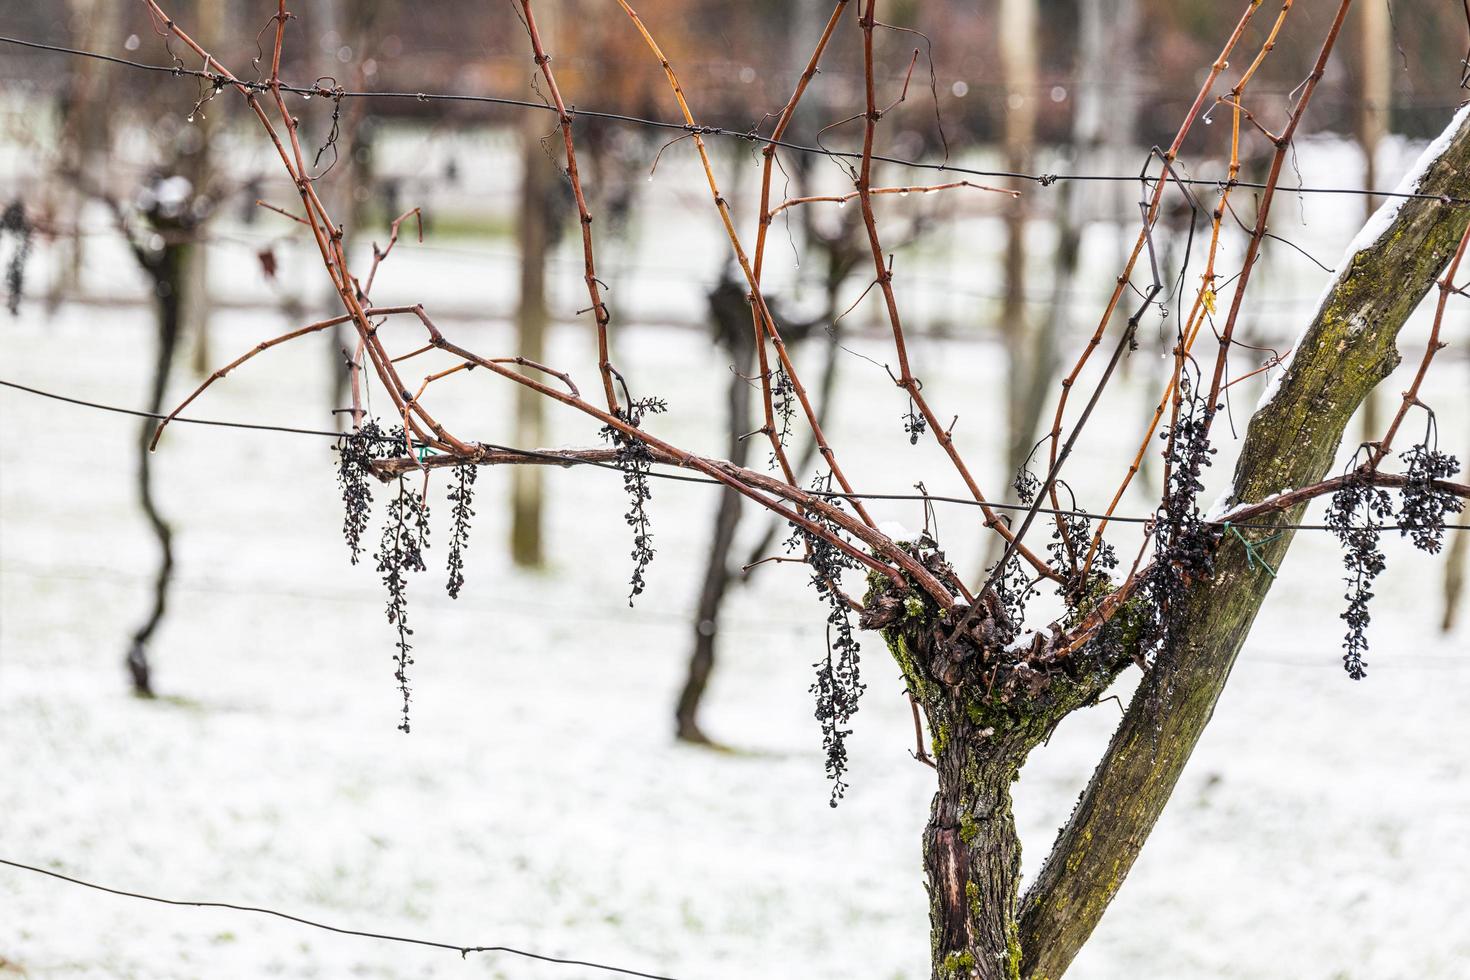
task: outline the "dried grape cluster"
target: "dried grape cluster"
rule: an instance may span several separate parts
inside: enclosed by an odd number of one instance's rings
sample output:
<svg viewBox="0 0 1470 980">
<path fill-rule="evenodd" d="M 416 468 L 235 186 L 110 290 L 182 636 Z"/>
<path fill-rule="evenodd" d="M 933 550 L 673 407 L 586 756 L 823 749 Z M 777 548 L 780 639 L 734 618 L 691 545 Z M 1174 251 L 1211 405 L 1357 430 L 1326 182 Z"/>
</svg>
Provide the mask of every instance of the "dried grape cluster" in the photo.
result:
<svg viewBox="0 0 1470 980">
<path fill-rule="evenodd" d="M 1089 564 L 1084 560 L 1094 534 L 1092 517 L 1081 511 L 1072 488 L 1063 481 L 1058 481 L 1056 486 L 1067 490 L 1070 501 L 1070 512 L 1059 516 L 1059 523 L 1055 523 L 1050 542 L 1047 546 L 1048 566 L 1059 575 L 1060 583 L 1057 590 L 1072 611 L 1082 599 L 1110 586 L 1112 572 L 1118 565 L 1116 550 L 1112 543 L 1099 539 Z M 1084 564 L 1086 569 L 1085 581 L 1082 573 Z"/>
<path fill-rule="evenodd" d="M 773 382 L 771 386 L 773 410 L 779 422 L 778 441 L 781 446 L 786 446 L 791 434 L 796 406 L 795 387 L 783 367 L 778 365 L 773 373 Z M 768 466 L 774 470 L 778 464 L 774 450 L 770 455 Z"/>
<path fill-rule="evenodd" d="M 1430 447 L 1427 437 L 1425 443 L 1415 446 L 1400 456 L 1406 463 L 1407 484 L 1401 489 L 1402 503 L 1399 521 L 1401 535 L 1410 537 L 1416 547 L 1433 555 L 1442 549 L 1447 514 L 1457 514 L 1463 511 L 1463 502 L 1455 495 L 1434 489 L 1433 481 L 1452 479 L 1461 470 L 1457 458 Z"/>
<path fill-rule="evenodd" d="M 1186 376 L 1179 381 L 1182 401 L 1178 419 L 1171 431 L 1162 434 L 1167 444 L 1164 455 L 1169 465 L 1169 478 L 1159 515 L 1156 540 L 1186 576 L 1193 577 L 1208 574 L 1213 566 L 1213 533 L 1209 529 L 1198 506 L 1198 497 L 1204 488 L 1202 478 L 1203 470 L 1212 465 L 1212 458 L 1218 451 L 1209 444 L 1210 413 L 1204 411 L 1201 398 Z M 1224 406 L 1216 404 L 1214 411 L 1220 411 Z"/>
<path fill-rule="evenodd" d="M 912 398 L 910 398 L 908 411 L 903 415 L 904 431 L 908 436 L 911 445 L 917 445 L 920 438 L 927 430 L 927 418 L 915 411 L 915 405 Z"/>
<path fill-rule="evenodd" d="M 8 236 L 14 236 L 15 242 L 5 267 L 6 293 L 7 308 L 12 315 L 17 315 L 23 291 L 25 267 L 32 245 L 34 229 L 27 216 L 23 203 L 16 198 L 0 214 L 0 243 Z"/>
<path fill-rule="evenodd" d="M 1345 637 L 1343 662 L 1348 675 L 1357 681 L 1366 675 L 1366 662 L 1363 658 L 1367 645 L 1365 632 L 1370 622 L 1369 602 L 1373 596 L 1371 585 L 1385 567 L 1385 558 L 1379 547 L 1379 539 L 1383 524 L 1392 514 L 1391 498 L 1387 491 L 1372 486 L 1361 480 L 1350 480 L 1332 495 L 1325 522 L 1344 547 L 1348 608 L 1341 616 L 1349 626 Z"/>
<path fill-rule="evenodd" d="M 1059 582 L 1057 592 L 1067 604 L 1070 616 L 1075 614 L 1081 599 L 1109 586 L 1111 572 L 1117 567 L 1118 561 L 1114 545 L 1100 540 L 1087 570 L 1086 581 L 1082 581 L 1077 562 L 1093 536 L 1093 519 L 1080 511 L 1074 495 L 1071 501 L 1071 513 L 1059 515 L 1060 524 L 1054 524 L 1050 543 L 1046 546 L 1049 568 L 1057 574 Z M 1027 600 L 1036 593 L 1035 588 L 1018 593 L 1019 583 L 1025 581 L 1024 569 L 1018 564 L 998 580 L 997 593 L 1013 622 L 1019 623 Z M 1033 505 L 1042 484 L 1027 463 L 1018 472 L 1011 485 L 1020 503 L 1026 506 Z M 1071 488 L 1062 480 L 1056 484 L 1072 494 Z"/>
<path fill-rule="evenodd" d="M 395 498 L 390 499 L 379 545 L 373 556 L 387 591 L 387 619 L 396 629 L 395 677 L 404 701 L 399 729 L 406 733 L 410 731 L 408 669 L 412 664 L 412 631 L 407 620 L 407 584 L 410 573 L 425 571 L 424 552 L 428 550 L 430 530 L 426 480 L 424 491 L 409 490 L 404 476 L 398 476 Z M 362 538 L 371 520 L 373 464 L 377 461 L 399 458 L 405 443 L 405 431 L 398 426 L 386 434 L 375 419 L 338 439 L 337 480 L 344 502 L 343 532 L 353 565 L 358 563 L 363 549 Z M 467 545 L 474 512 L 472 504 L 477 467 L 463 462 L 454 468 L 455 481 L 448 494 L 452 519 L 448 563 L 448 594 L 456 599 L 463 585 L 464 549 Z"/>
<path fill-rule="evenodd" d="M 1005 615 L 996 619 L 1005 634 L 999 638 L 1002 644 L 1011 642 L 1024 619 L 1027 604 L 1039 591 L 1030 579 L 1018 556 L 1013 555 L 998 575 L 994 564 L 985 570 L 987 579 L 993 578 L 993 588 Z M 1029 507 L 1034 503 L 1042 484 L 1030 470 L 1028 464 L 1019 469 L 1012 485 L 1021 504 Z"/>
<path fill-rule="evenodd" d="M 612 442 L 616 449 L 616 463 L 623 471 L 624 488 L 630 499 L 630 508 L 623 516 L 634 532 L 631 556 L 635 565 L 630 580 L 629 607 L 633 606 L 635 597 L 645 590 L 645 571 L 655 555 L 653 540 L 646 504 L 651 497 L 648 476 L 653 460 L 651 452 L 643 441 L 610 425 L 601 430 L 602 439 Z M 631 401 L 626 412 L 620 409 L 618 414 L 635 427 L 640 426 L 645 415 L 667 412 L 667 404 L 663 399 L 651 397 Z"/>
<path fill-rule="evenodd" d="M 1080 571 L 1073 574 L 1071 564 L 1076 552 L 1085 551 L 1094 534 L 1092 518 L 1078 512 L 1062 517 L 1062 526 L 1054 529 L 1051 542 L 1047 545 L 1048 565 L 1062 577 L 1063 581 L 1057 589 L 1072 609 L 1076 607 L 1078 600 L 1108 586 L 1111 580 L 1110 573 L 1117 568 L 1118 560 L 1115 547 L 1104 539 L 1098 542 L 1084 581 Z"/>
<path fill-rule="evenodd" d="M 1040 593 L 1018 556 L 1013 555 L 996 576 L 994 566 L 987 570 L 987 577 L 994 575 L 993 588 L 1004 615 L 995 618 L 996 642 L 1002 645 L 1009 645 L 1019 633 L 1021 624 L 1025 622 L 1026 609 L 1029 601 Z"/>
<path fill-rule="evenodd" d="M 398 728 L 406 734 L 410 731 L 409 707 L 410 699 L 407 671 L 413 663 L 410 639 L 414 632 L 407 624 L 407 574 L 426 570 L 422 553 L 429 548 L 429 508 L 422 494 L 409 490 L 403 477 L 398 477 L 398 492 L 390 504 L 379 547 L 374 557 L 388 593 L 387 618 L 397 629 L 397 647 L 395 676 L 403 699 L 402 718 Z"/>
<path fill-rule="evenodd" d="M 1143 588 L 1151 614 L 1141 632 L 1139 651 L 1142 658 L 1156 657 L 1166 649 L 1171 638 L 1174 612 L 1190 581 L 1211 575 L 1219 534 L 1205 521 L 1198 504 L 1204 469 L 1212 464 L 1212 457 L 1217 451 L 1209 445 L 1210 412 L 1206 412 L 1203 398 L 1187 376 L 1181 376 L 1179 385 L 1180 401 L 1176 422 L 1160 436 L 1167 443 L 1163 454 L 1168 466 L 1168 479 L 1154 526 L 1156 560 Z"/>
<path fill-rule="evenodd" d="M 1028 463 L 1020 468 L 1012 482 L 1012 489 L 1016 492 L 1019 502 L 1026 506 L 1030 506 L 1035 500 L 1041 486 L 1041 482 L 1031 470 Z"/>
<path fill-rule="evenodd" d="M 473 505 L 473 489 L 479 468 L 473 464 L 461 463 L 454 468 L 455 483 L 449 492 L 448 499 L 451 504 L 452 527 L 448 552 L 448 576 L 447 593 L 452 598 L 457 599 L 464 582 L 463 570 L 464 566 L 463 549 L 467 547 L 471 522 L 474 514 Z"/>
<path fill-rule="evenodd" d="M 342 435 L 337 443 L 338 461 L 337 481 L 341 491 L 344 505 L 343 535 L 349 549 L 351 564 L 358 564 L 362 550 L 361 538 L 370 521 L 372 501 L 370 464 L 373 460 L 391 457 L 395 445 L 401 444 L 402 428 L 396 429 L 391 437 L 385 435 L 375 420 L 370 420 L 354 432 Z"/>
<path fill-rule="evenodd" d="M 1348 606 L 1341 617 L 1348 623 L 1343 660 L 1347 674 L 1356 681 L 1366 676 L 1366 630 L 1371 620 L 1368 605 L 1373 596 L 1372 584 L 1385 567 L 1385 557 L 1380 547 L 1380 533 L 1394 513 L 1391 495 L 1385 490 L 1371 486 L 1362 470 L 1350 469 L 1348 481 L 1332 495 L 1325 521 L 1343 547 Z M 1415 547 L 1432 554 L 1441 551 L 1447 515 L 1461 513 L 1464 504 L 1454 495 L 1434 488 L 1434 481 L 1452 479 L 1460 470 L 1456 457 L 1440 452 L 1436 445 L 1433 415 L 1423 442 L 1400 455 L 1407 467 L 1397 519 L 1400 535 L 1410 538 Z"/>
<path fill-rule="evenodd" d="M 813 664 L 817 676 L 810 688 L 816 703 L 814 715 L 822 729 L 826 771 L 833 784 L 828 804 L 835 808 L 848 787 L 845 777 L 848 757 L 846 739 L 851 733 L 850 725 L 865 687 L 860 678 L 860 645 L 855 635 L 849 602 L 840 585 L 842 572 L 860 567 L 857 560 L 835 546 L 829 540 L 793 523 L 793 534 L 785 543 L 789 552 L 805 543 L 811 575 L 809 583 L 828 606 L 827 627 L 827 647 L 824 657 Z M 812 514 L 811 518 L 836 537 L 841 532 L 831 519 Z M 830 493 L 832 488 L 831 475 L 813 480 L 812 490 Z M 833 498 L 833 507 L 842 505 Z"/>
</svg>

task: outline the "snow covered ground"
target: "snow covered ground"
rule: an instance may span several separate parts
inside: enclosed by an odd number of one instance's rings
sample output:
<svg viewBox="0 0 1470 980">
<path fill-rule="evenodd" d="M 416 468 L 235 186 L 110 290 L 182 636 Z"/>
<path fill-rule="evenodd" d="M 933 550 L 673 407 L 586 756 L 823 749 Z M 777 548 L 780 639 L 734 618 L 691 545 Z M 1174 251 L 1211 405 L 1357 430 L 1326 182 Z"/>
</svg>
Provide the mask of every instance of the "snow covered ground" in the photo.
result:
<svg viewBox="0 0 1470 980">
<path fill-rule="evenodd" d="M 442 594 L 446 507 L 438 480 L 432 569 L 413 583 L 409 610 L 417 638 L 413 735 L 397 733 L 390 632 L 374 572 L 348 564 L 327 439 L 175 425 L 156 458 L 163 507 L 177 527 L 178 583 L 153 649 L 162 701 L 126 697 L 120 657 L 144 608 L 155 556 L 132 490 L 137 421 L 0 390 L 0 856 L 159 896 L 267 906 L 339 926 L 468 945 L 504 945 L 689 978 L 926 976 L 927 922 L 918 845 L 932 774 L 907 756 L 914 735 L 896 670 L 870 636 L 848 799 L 831 810 L 807 687 L 823 642 L 823 610 L 792 567 L 771 566 L 729 604 L 705 728 L 739 750 L 720 754 L 674 744 L 671 719 L 715 496 L 705 487 L 656 482 L 652 509 L 659 552 L 637 609 L 626 608 L 627 531 L 616 473 L 549 470 L 549 571 L 515 572 L 506 559 L 505 473 L 482 475 L 463 599 Z M 1304 533 L 1289 556 L 1206 736 L 1134 871 L 1069 977 L 1452 979 L 1470 974 L 1470 762 L 1470 633 L 1437 634 L 1441 563 L 1392 542 L 1371 628 L 1370 678 L 1355 685 L 1339 669 L 1340 564 L 1331 539 Z M 471 956 L 334 935 L 246 913 L 167 908 L 109 896 L 0 866 L 0 959 L 35 977 L 582 977 L 596 974 L 497 953 Z M 141 406 L 152 341 L 146 311 L 65 306 L 49 321 L 35 304 L 0 324 L 0 378 L 113 404 Z M 848 357 L 831 438 L 858 484 L 873 490 L 953 492 L 956 483 L 930 444 L 911 449 L 897 419 L 904 408 L 874 365 Z M 666 396 L 676 409 L 655 428 L 688 448 L 717 453 L 726 364 L 701 334 L 653 325 L 621 335 L 619 355 L 640 391 Z M 247 364 L 192 409 L 199 417 L 325 427 L 327 346 L 312 338 Z M 1028 873 L 1036 868 L 1100 753 L 1119 710 L 1110 702 L 1071 718 L 1025 770 L 1016 795 Z M 962 414 L 955 436 L 997 487 L 1001 351 L 980 342 L 917 340 L 913 357 L 939 412 Z M 1135 369 L 1072 467 L 1083 500 L 1102 499 L 1139 430 L 1147 366 Z M 508 389 L 479 373 L 443 382 L 439 416 L 469 438 L 510 441 Z M 386 269 L 380 302 L 433 298 L 466 277 L 404 249 Z M 1447 361 L 1430 392 L 1452 452 L 1467 445 L 1465 363 Z M 287 326 L 272 312 L 218 316 L 213 341 L 218 361 Z M 962 569 L 980 565 L 971 511 L 945 508 L 939 529 Z M 586 377 L 593 361 L 582 331 L 564 326 L 554 334 L 551 359 Z M 479 350 L 510 352 L 509 328 L 480 322 L 452 328 Z M 552 444 L 592 445 L 593 427 L 554 409 Z M 1328 259 L 1351 232 L 1352 216 L 1313 212 L 1330 229 Z M 915 505 L 876 505 L 876 517 L 921 525 Z M 878 361 L 890 356 L 876 339 L 851 344 Z M 1401 343 L 1416 362 L 1423 317 Z M 1322 274 L 1280 287 L 1311 296 Z M 1255 404 L 1253 381 L 1234 406 Z"/>
</svg>

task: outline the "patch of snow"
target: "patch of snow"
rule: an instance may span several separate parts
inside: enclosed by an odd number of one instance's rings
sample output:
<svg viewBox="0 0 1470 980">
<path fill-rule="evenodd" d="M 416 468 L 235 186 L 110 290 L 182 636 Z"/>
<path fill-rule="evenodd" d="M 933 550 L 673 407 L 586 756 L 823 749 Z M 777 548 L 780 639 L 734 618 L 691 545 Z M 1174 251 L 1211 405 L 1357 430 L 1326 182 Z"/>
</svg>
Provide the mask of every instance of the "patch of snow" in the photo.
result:
<svg viewBox="0 0 1470 980">
<path fill-rule="evenodd" d="M 1036 633 L 1036 630 L 1022 630 L 1011 642 L 1004 647 L 1005 652 L 1010 653 L 1018 653 L 1027 649 L 1031 644 L 1032 640 Z"/>
<path fill-rule="evenodd" d="M 1243 501 L 1227 507 L 1223 506 L 1230 496 L 1228 491 L 1220 496 L 1212 506 L 1205 519 L 1212 523 L 1222 523 L 1232 518 L 1232 515 L 1240 511 L 1262 504 L 1268 503 L 1282 496 L 1283 492 L 1272 493 L 1259 501 Z"/>
<path fill-rule="evenodd" d="M 902 523 L 897 521 L 888 520 L 879 522 L 877 530 L 895 542 L 911 542 L 916 540 L 918 535 L 910 530 Z"/>
<path fill-rule="evenodd" d="M 1236 506 L 1230 503 L 1234 492 L 1233 485 L 1224 488 L 1204 514 L 1204 521 L 1211 523 L 1217 523 L 1224 519 L 1227 512 Z"/>
</svg>

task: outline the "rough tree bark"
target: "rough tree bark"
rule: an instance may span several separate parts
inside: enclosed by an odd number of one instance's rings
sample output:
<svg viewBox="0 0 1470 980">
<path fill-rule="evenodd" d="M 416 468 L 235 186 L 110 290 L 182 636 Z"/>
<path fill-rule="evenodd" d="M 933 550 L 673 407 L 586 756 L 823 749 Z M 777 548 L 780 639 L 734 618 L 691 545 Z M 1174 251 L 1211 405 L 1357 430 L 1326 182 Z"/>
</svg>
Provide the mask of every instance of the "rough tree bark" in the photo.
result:
<svg viewBox="0 0 1470 980">
<path fill-rule="evenodd" d="M 1212 576 L 1191 583 L 1174 616 L 1168 647 L 1145 676 L 1084 795 L 1024 898 L 1017 899 L 1020 847 L 1011 817 L 1010 784 L 1031 750 L 1070 712 L 1093 702 L 1131 661 L 1138 633 L 1137 610 L 1126 603 L 1109 625 L 1111 642 L 1089 644 L 1065 657 L 1051 655 L 1052 636 L 1034 635 L 1029 662 L 1003 642 L 1012 627 L 993 595 L 982 596 L 975 625 L 961 631 L 926 600 L 875 580 L 867 597 L 864 626 L 880 629 L 932 731 L 939 784 L 923 841 L 931 907 L 932 974 L 936 980 L 1060 978 L 1087 939 L 1133 864 L 1205 727 L 1273 577 L 1251 562 L 1240 542 L 1226 537 L 1218 547 Z M 1332 464 L 1345 428 L 1365 396 L 1399 362 L 1394 339 L 1470 225 L 1470 209 L 1434 200 L 1434 196 L 1470 197 L 1470 108 L 1460 112 L 1416 187 L 1432 197 L 1403 201 L 1375 239 L 1346 258 L 1271 397 L 1252 419 L 1234 473 L 1230 502 L 1250 502 L 1320 481 Z M 1256 547 L 1278 569 L 1293 537 L 1287 530 Z M 943 556 L 920 541 L 913 552 L 942 578 Z M 1274 524 L 1298 523 L 1303 505 L 1275 514 Z"/>
<path fill-rule="evenodd" d="M 959 604 L 945 618 L 930 602 L 911 593 L 897 597 L 886 582 L 873 579 L 865 603 L 862 625 L 880 630 L 930 728 L 938 786 L 922 841 L 930 904 L 932 976 L 937 980 L 1006 980 L 1017 977 L 1022 955 L 1019 925 L 1020 844 L 1012 816 L 1010 788 L 1031 750 L 1046 739 L 1065 715 L 1095 701 L 1131 660 L 1120 646 L 1088 646 L 1042 672 L 1014 666 L 1014 651 L 1005 649 L 1005 637 L 1014 629 L 992 592 L 983 597 L 976 626 L 965 632 L 955 630 L 966 610 Z M 919 543 L 912 545 L 913 553 L 941 579 L 951 574 L 942 554 Z M 1049 638 L 1037 636 L 1038 647 Z"/>
</svg>

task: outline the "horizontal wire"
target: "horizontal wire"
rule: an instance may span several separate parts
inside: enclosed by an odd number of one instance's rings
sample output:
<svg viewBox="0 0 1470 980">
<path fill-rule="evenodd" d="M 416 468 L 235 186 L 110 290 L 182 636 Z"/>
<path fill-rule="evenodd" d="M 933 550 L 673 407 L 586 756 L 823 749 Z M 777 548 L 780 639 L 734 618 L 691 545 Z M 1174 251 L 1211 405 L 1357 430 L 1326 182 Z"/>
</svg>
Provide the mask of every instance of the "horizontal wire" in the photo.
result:
<svg viewBox="0 0 1470 980">
<path fill-rule="evenodd" d="M 50 399 L 88 408 L 138 417 L 162 420 L 168 417 L 163 414 L 103 404 L 31 387 L 0 378 L 0 385 Z M 336 439 L 344 437 L 344 433 L 328 430 L 318 430 L 263 424 L 201 419 L 189 417 L 176 417 L 171 421 L 221 427 L 329 437 Z M 389 437 L 383 436 L 382 441 L 389 441 Z"/>
<path fill-rule="evenodd" d="M 969 498 L 929 494 L 875 493 L 848 493 L 807 489 L 809 496 L 832 500 L 858 500 L 938 503 L 981 508 L 979 501 Z M 161 420 L 170 418 L 163 414 L 94 402 L 0 379 L 0 386 L 82 407 L 131 416 Z M 575 458 L 558 453 L 479 442 L 481 448 L 530 459 L 543 460 L 562 467 L 585 466 L 625 472 L 617 463 Z M 177 415 L 170 423 L 187 423 L 229 428 L 326 437 L 339 440 L 347 438 L 349 433 L 263 424 L 201 419 Z M 1037 508 L 1038 513 L 1053 516 L 1073 516 L 1091 519 L 1105 519 L 1110 523 L 1146 525 L 1155 522 L 1156 516 L 1107 515 L 1080 509 Z M 648 475 L 662 480 L 724 487 L 724 482 L 712 478 L 652 469 Z M 1232 527 L 1269 530 L 1333 530 L 1326 524 L 1298 524 L 1230 522 Z M 1001 510 L 1024 512 L 1031 509 L 1026 505 L 992 502 L 982 505 Z M 1470 525 L 1445 524 L 1445 530 L 1468 531 Z M 1379 525 L 1381 531 L 1413 529 L 1400 525 Z M 402 441 L 389 436 L 377 436 L 374 441 L 399 443 Z"/>
<path fill-rule="evenodd" d="M 588 117 L 652 128 L 728 138 L 780 147 L 807 154 L 854 160 L 862 160 L 865 155 L 856 151 L 834 150 L 761 136 L 757 131 L 662 120 L 603 110 L 583 109 L 572 106 L 566 111 L 570 117 Z M 505 97 L 451 93 L 389 91 L 355 91 L 317 86 L 302 86 L 281 82 L 280 91 L 332 99 L 381 99 L 488 104 L 556 113 L 556 107 L 539 102 Z M 943 163 L 922 162 L 872 153 L 870 159 L 913 169 L 1029 181 L 1045 187 L 1061 181 L 1084 182 L 1129 182 L 1156 183 L 1160 178 L 1144 176 L 1053 173 L 1033 174 L 1015 171 L 986 170 Z M 274 86 L 268 82 L 233 79 L 205 70 L 146 63 L 90 51 L 0 35 L 0 42 L 39 50 L 99 60 L 139 70 L 200 78 L 219 85 L 239 86 L 255 92 L 270 91 Z M 1470 199 L 1441 195 L 1355 188 L 1298 186 L 1275 188 L 1280 193 L 1349 195 L 1387 198 L 1434 200 L 1445 204 L 1468 205 Z M 1173 177 L 1174 182 L 1192 187 L 1267 189 L 1264 182 Z"/>
<path fill-rule="evenodd" d="M 178 235 L 165 240 L 191 244 L 248 247 L 296 242 L 286 234 L 265 232 L 246 227 L 233 227 L 227 231 Z M 642 263 L 617 270 L 615 279 L 674 280 L 711 291 L 720 284 L 718 278 L 692 278 L 688 270 L 676 266 Z M 414 252 L 435 253 L 519 266 L 520 258 L 516 252 L 444 243 L 444 238 L 456 240 L 452 233 L 432 242 L 414 243 Z M 1059 303 L 1091 308 L 1106 303 L 1108 295 L 1065 289 L 1056 292 L 1024 291 L 1019 300 L 1026 305 L 1051 308 Z M 955 285 L 940 275 L 906 272 L 903 281 L 924 286 L 944 287 L 949 294 L 999 302 L 1007 298 L 1004 292 Z M 1314 311 L 1317 295 L 1258 296 L 1256 306 L 1260 312 L 1277 317 Z M 116 225 L 38 225 L 43 234 L 53 239 L 63 237 L 116 238 Z M 918 332 L 918 336 L 949 342 L 986 342 L 986 337 L 973 338 L 937 329 Z M 119 303 L 137 303 L 137 297 L 120 294 L 89 294 L 81 292 L 73 295 L 76 302 L 103 302 L 114 296 Z M 549 257 L 549 266 L 580 272 L 583 267 L 579 258 Z M 793 286 L 825 286 L 825 278 L 814 273 L 798 275 L 790 281 Z M 426 218 L 426 235 L 431 223 Z"/>
<path fill-rule="evenodd" d="M 470 946 L 338 927 L 267 908 L 212 901 L 192 901 L 171 899 L 109 887 L 49 870 L 0 857 L 0 864 L 53 878 L 72 884 L 118 896 L 137 899 L 165 905 L 220 909 L 256 913 L 275 917 L 310 927 L 339 934 L 455 951 L 466 957 L 471 953 L 501 952 L 549 963 L 583 967 L 650 980 L 675 980 L 669 977 L 590 961 L 554 957 L 502 945 L 486 946 Z"/>
<path fill-rule="evenodd" d="M 458 612 L 470 614 L 513 607 L 564 614 L 580 622 L 604 622 L 613 617 L 642 627 L 665 626 L 686 628 L 696 614 L 695 609 L 675 608 L 652 610 L 616 605 L 587 604 L 569 605 L 564 601 L 541 601 L 532 596 L 476 591 L 477 601 L 427 598 L 427 608 L 436 615 Z M 357 604 L 378 600 L 379 593 L 360 590 L 323 591 L 296 585 L 288 587 L 273 586 L 242 579 L 185 578 L 170 580 L 170 589 L 207 596 L 264 598 L 316 603 Z M 152 576 L 111 567 L 82 565 L 50 566 L 8 559 L 0 567 L 0 578 L 12 576 L 33 580 L 58 581 L 108 585 L 126 589 L 152 590 L 155 584 Z M 725 624 L 722 628 L 735 635 L 751 633 L 791 636 L 793 631 L 814 630 L 811 619 L 766 616 L 760 619 Z"/>
<path fill-rule="evenodd" d="M 487 595 L 483 602 L 447 601 L 430 607 L 435 614 L 456 611 L 473 613 L 479 610 L 512 606 L 552 610 L 581 622 L 605 622 L 612 617 L 632 622 L 640 628 L 665 627 L 688 628 L 696 611 L 658 612 L 592 604 L 568 606 L 563 602 L 537 602 L 534 598 Z M 0 577 L 10 576 L 37 581 L 62 581 L 95 584 L 99 583 L 147 591 L 155 588 L 152 576 L 99 566 L 47 566 L 7 560 L 0 568 Z M 171 582 L 170 588 L 205 595 L 229 597 L 259 597 L 314 602 L 359 603 L 377 594 L 331 593 L 301 588 L 272 588 L 249 582 L 184 578 Z M 790 638 L 794 631 L 809 631 L 815 628 L 809 619 L 766 616 L 758 620 L 740 620 L 720 626 L 722 633 L 738 636 L 748 633 L 769 633 Z M 1246 647 L 1241 656 L 1274 666 L 1318 667 L 1311 658 L 1341 659 L 1339 650 L 1308 651 L 1308 656 L 1268 656 L 1256 647 Z M 1413 668 L 1470 669 L 1470 659 L 1416 655 Z M 1377 667 L 1406 666 L 1398 660 Z"/>
</svg>

